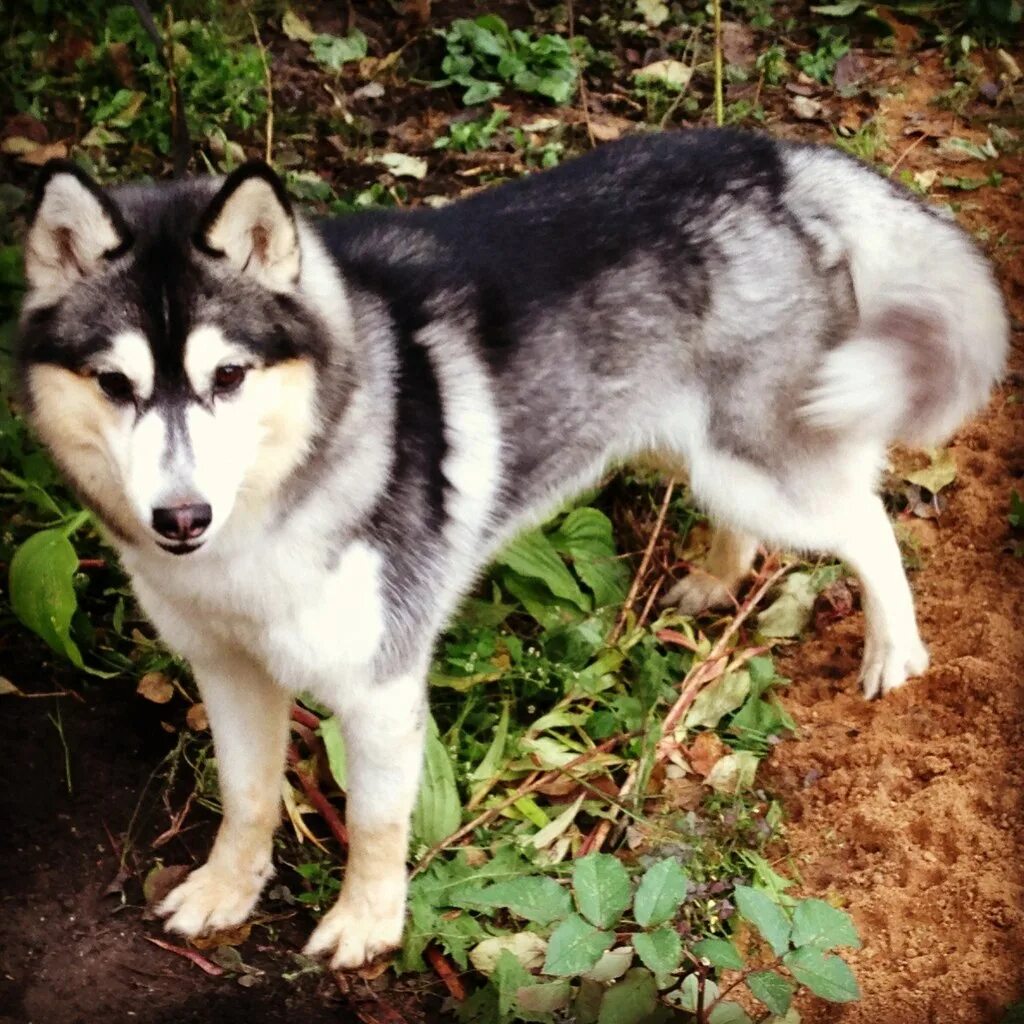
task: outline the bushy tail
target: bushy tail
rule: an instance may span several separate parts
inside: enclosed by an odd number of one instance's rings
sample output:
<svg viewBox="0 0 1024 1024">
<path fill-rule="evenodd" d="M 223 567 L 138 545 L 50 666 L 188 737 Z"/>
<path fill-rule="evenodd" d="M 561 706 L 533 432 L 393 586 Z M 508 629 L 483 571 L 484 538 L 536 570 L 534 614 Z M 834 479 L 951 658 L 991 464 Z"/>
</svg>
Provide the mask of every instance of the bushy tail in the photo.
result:
<svg viewBox="0 0 1024 1024">
<path fill-rule="evenodd" d="M 800 410 L 803 419 L 815 428 L 916 445 L 936 445 L 942 443 L 973 413 L 985 405 L 992 386 L 1003 371 L 1008 344 L 1008 324 L 1001 298 L 987 269 L 950 295 L 914 286 L 874 298 L 874 311 L 862 309 L 861 323 L 848 338 L 826 354 L 811 383 Z"/>
</svg>

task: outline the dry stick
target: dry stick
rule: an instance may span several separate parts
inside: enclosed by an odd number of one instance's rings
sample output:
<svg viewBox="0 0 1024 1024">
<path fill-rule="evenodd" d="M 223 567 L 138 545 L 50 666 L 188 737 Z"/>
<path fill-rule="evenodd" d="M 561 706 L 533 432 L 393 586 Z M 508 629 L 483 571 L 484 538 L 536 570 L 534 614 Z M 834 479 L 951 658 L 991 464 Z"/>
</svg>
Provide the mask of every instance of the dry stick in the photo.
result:
<svg viewBox="0 0 1024 1024">
<path fill-rule="evenodd" d="M 637 627 L 639 628 L 644 626 L 650 613 L 655 600 L 659 593 L 667 575 L 667 572 L 662 572 L 655 583 L 650 589 L 647 599 L 642 610 L 637 620 Z"/>
<path fill-rule="evenodd" d="M 722 126 L 724 122 L 723 75 L 722 28 L 721 0 L 713 0 L 714 28 L 714 89 L 715 121 L 718 126 Z"/>
<path fill-rule="evenodd" d="M 294 745 L 289 745 L 288 759 L 291 770 L 299 780 L 307 798 L 325 821 L 337 842 L 345 849 L 348 845 L 347 831 L 337 811 L 322 792 L 314 779 L 303 769 L 299 765 L 300 758 Z"/>
<path fill-rule="evenodd" d="M 701 689 L 719 675 L 724 667 L 727 655 L 726 648 L 732 637 L 771 587 L 788 570 L 790 566 L 779 566 L 760 583 L 742 604 L 737 614 L 716 642 L 707 658 L 692 667 L 682 681 L 680 695 L 664 719 L 661 730 L 663 739 L 671 735 L 683 714 L 694 700 Z M 606 840 L 614 823 L 613 819 L 603 819 L 587 838 L 581 849 L 581 854 L 599 850 Z M 639 762 L 634 762 L 620 788 L 618 796 L 620 800 L 630 794 L 636 786 L 639 775 Z M 660 745 L 655 754 L 655 763 L 663 759 L 668 751 Z M 763 577 L 768 567 L 767 563 L 759 575 L 759 579 Z"/>
<path fill-rule="evenodd" d="M 789 565 L 780 565 L 761 582 L 744 601 L 736 615 L 713 647 L 707 658 L 688 672 L 682 683 L 680 695 L 662 723 L 662 737 L 670 735 L 685 711 L 695 698 L 701 687 L 721 672 L 728 643 L 768 591 L 789 569 Z M 770 565 L 770 560 L 762 569 L 758 579 L 763 577 Z"/>
<path fill-rule="evenodd" d="M 207 974 L 214 977 L 223 975 L 225 970 L 197 951 L 182 947 L 151 936 L 144 936 L 145 940 L 158 947 L 183 958 L 188 959 Z"/>
<path fill-rule="evenodd" d="M 636 732 L 626 732 L 611 738 L 581 754 L 560 768 L 543 772 L 535 771 L 508 797 L 483 812 L 427 851 L 416 865 L 412 873 L 413 878 L 420 873 L 445 849 L 455 844 L 481 826 L 487 823 L 522 797 L 528 795 L 554 779 L 635 736 Z"/>
<path fill-rule="evenodd" d="M 675 485 L 675 478 L 668 481 L 656 522 L 643 555 L 641 563 L 633 580 L 624 605 L 607 642 L 609 646 L 614 645 L 623 631 L 628 615 L 636 601 L 640 587 L 650 564 L 656 544 L 662 530 Z"/>
<path fill-rule="evenodd" d="M 579 86 L 581 106 L 591 148 L 596 148 L 597 142 L 593 129 L 589 111 L 589 99 L 582 67 L 574 51 L 571 59 L 576 63 L 579 79 Z M 568 0 L 566 5 L 568 37 L 570 48 L 573 49 L 574 37 L 574 19 L 573 0 Z"/>
<path fill-rule="evenodd" d="M 906 147 L 898 157 L 890 169 L 888 175 L 891 178 L 897 169 L 904 161 L 908 155 L 928 138 L 927 134 L 922 134 Z"/>
<path fill-rule="evenodd" d="M 294 703 L 291 710 L 291 718 L 294 722 L 314 731 L 320 727 L 321 720 L 318 716 Z"/>
<path fill-rule="evenodd" d="M 253 29 L 255 40 L 261 56 L 264 71 L 267 112 L 265 127 L 265 160 L 268 165 L 272 162 L 274 125 L 273 86 L 270 65 L 266 49 L 262 41 L 254 15 L 249 10 L 248 15 Z"/>
<path fill-rule="evenodd" d="M 445 985 L 452 997 L 460 1002 L 466 999 L 467 994 L 464 985 L 452 966 L 437 947 L 432 945 L 427 947 L 424 955 Z"/>
</svg>

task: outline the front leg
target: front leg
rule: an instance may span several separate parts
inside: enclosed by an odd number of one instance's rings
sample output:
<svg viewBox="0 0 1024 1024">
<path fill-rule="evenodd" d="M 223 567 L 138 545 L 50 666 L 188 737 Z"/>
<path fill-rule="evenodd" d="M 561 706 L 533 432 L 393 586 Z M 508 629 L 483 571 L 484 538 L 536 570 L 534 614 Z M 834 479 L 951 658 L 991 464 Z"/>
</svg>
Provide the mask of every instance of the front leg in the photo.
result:
<svg viewBox="0 0 1024 1024">
<path fill-rule="evenodd" d="M 272 837 L 280 816 L 280 794 L 292 699 L 243 654 L 215 659 L 193 666 L 213 735 L 224 816 L 207 862 L 170 893 L 156 910 L 168 918 L 165 928 L 190 937 L 239 925 L 249 916 L 271 871 Z"/>
<path fill-rule="evenodd" d="M 308 955 L 328 954 L 334 969 L 354 968 L 400 945 L 403 931 L 407 888 L 406 864 L 410 819 L 418 791 L 423 758 L 427 709 L 425 670 L 362 685 L 359 692 L 342 694 L 338 700 L 346 749 L 348 786 L 346 820 L 349 838 L 346 872 L 338 901 L 318 925 L 305 949 Z"/>
</svg>

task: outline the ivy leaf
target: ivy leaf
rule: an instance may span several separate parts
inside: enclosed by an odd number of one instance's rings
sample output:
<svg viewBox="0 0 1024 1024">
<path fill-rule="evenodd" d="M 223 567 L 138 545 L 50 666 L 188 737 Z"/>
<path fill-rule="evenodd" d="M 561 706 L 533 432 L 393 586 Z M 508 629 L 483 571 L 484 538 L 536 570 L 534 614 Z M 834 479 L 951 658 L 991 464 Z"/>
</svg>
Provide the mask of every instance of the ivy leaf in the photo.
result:
<svg viewBox="0 0 1024 1024">
<path fill-rule="evenodd" d="M 682 942 L 678 933 L 672 926 L 665 926 L 649 932 L 639 932 L 633 938 L 634 948 L 642 963 L 656 975 L 667 975 L 679 968 L 682 957 Z"/>
<path fill-rule="evenodd" d="M 734 896 L 740 914 L 760 932 L 777 956 L 783 955 L 788 949 L 791 929 L 790 923 L 783 911 L 764 893 L 746 886 L 736 886 Z"/>
<path fill-rule="evenodd" d="M 639 884 L 634 902 L 634 915 L 637 923 L 646 928 L 662 924 L 673 918 L 686 895 L 689 884 L 688 877 L 676 860 L 666 858 L 649 868 Z"/>
<path fill-rule="evenodd" d="M 614 940 L 613 933 L 596 929 L 577 914 L 571 914 L 558 926 L 550 937 L 543 969 L 544 973 L 553 976 L 573 977 L 585 973 L 595 966 L 605 950 L 609 948 Z"/>
<path fill-rule="evenodd" d="M 726 939 L 717 937 L 711 937 L 694 944 L 693 953 L 697 956 L 707 959 L 714 966 L 725 969 L 741 970 L 744 964 L 743 959 L 732 942 Z"/>
<path fill-rule="evenodd" d="M 794 911 L 792 941 L 796 947 L 814 946 L 822 950 L 828 950 L 837 947 L 847 947 L 858 949 L 862 946 L 854 924 L 848 914 L 819 899 L 806 899 L 798 903 Z"/>
<path fill-rule="evenodd" d="M 855 1001 L 860 998 L 859 988 L 849 966 L 838 956 L 827 955 L 814 946 L 803 946 L 789 953 L 783 958 L 783 962 L 799 983 L 805 985 L 815 994 L 829 1001 L 838 1003 Z"/>
<path fill-rule="evenodd" d="M 616 924 L 630 903 L 631 889 L 628 873 L 620 861 L 610 854 L 595 853 L 581 858 L 573 864 L 573 887 L 578 907 L 583 916 L 599 928 L 607 928 Z"/>
<path fill-rule="evenodd" d="M 788 980 L 773 970 L 751 973 L 747 978 L 747 985 L 754 996 L 768 1007 L 771 1012 L 778 1016 L 783 1016 L 788 1012 L 794 991 L 794 987 Z"/>
</svg>

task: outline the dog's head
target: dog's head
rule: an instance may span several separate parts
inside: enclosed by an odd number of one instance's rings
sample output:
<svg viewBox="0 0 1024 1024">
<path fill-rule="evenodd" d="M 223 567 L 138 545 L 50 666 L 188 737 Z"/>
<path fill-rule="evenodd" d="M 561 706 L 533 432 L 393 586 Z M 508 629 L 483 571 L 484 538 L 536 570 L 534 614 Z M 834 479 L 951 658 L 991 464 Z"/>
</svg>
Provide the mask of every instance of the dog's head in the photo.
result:
<svg viewBox="0 0 1024 1024">
<path fill-rule="evenodd" d="M 317 365 L 332 359 L 332 326 L 312 293 L 324 293 L 328 262 L 293 214 L 282 183 L 265 164 L 254 162 L 241 167 L 224 180 L 202 178 L 178 184 L 130 186 L 105 191 L 73 164 L 53 163 L 44 170 L 25 247 L 27 294 L 22 317 L 19 360 L 29 413 L 36 428 L 83 497 L 124 541 L 185 555 L 210 543 L 235 510 L 263 503 L 305 456 L 315 426 Z"/>
</svg>

